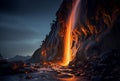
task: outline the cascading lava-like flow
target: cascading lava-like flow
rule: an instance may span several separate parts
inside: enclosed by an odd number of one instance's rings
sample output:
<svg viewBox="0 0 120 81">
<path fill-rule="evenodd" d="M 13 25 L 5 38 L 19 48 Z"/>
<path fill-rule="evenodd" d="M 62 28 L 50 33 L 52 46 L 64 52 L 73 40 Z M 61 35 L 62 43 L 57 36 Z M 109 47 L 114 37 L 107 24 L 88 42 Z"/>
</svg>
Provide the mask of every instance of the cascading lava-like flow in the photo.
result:
<svg viewBox="0 0 120 81">
<path fill-rule="evenodd" d="M 66 27 L 64 41 L 64 52 L 62 60 L 60 64 L 60 65 L 64 66 L 68 66 L 69 62 L 72 61 L 72 53 L 71 55 L 72 51 L 71 48 L 72 40 L 71 35 L 72 37 L 72 32 L 75 26 L 77 13 L 78 8 L 80 1 L 81 0 L 76 0 L 74 6 L 73 4 L 72 10 L 68 19 L 67 24 L 66 22 Z"/>
</svg>

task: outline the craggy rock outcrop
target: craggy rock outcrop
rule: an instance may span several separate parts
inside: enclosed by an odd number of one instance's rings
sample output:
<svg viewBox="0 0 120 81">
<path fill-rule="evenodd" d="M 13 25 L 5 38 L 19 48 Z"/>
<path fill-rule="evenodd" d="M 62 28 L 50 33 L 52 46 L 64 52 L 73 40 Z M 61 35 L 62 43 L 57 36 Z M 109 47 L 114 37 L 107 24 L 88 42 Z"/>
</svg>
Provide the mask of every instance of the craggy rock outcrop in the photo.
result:
<svg viewBox="0 0 120 81">
<path fill-rule="evenodd" d="M 31 58 L 26 62 L 34 62 L 32 63 L 38 62 L 42 62 L 43 60 L 41 53 L 40 54 L 41 49 L 40 48 L 36 50 L 33 55 L 32 58 Z"/>
<path fill-rule="evenodd" d="M 111 49 L 120 49 L 119 34 L 119 22 L 120 10 L 119 1 L 117 0 L 111 1 L 113 0 L 81 0 L 80 4 L 79 5 L 79 9 L 77 13 L 78 15 L 76 24 L 74 29 L 72 33 L 72 45 L 71 50 L 77 49 L 76 57 L 73 62 L 74 62 L 77 60 L 87 60 L 91 54 L 95 54 L 93 53 L 99 54 L 106 50 Z M 63 53 L 63 45 L 64 47 L 63 41 L 65 33 L 66 28 L 66 23 L 71 11 L 73 4 L 75 1 L 76 0 L 63 0 L 63 2 L 60 7 L 56 14 L 57 17 L 55 21 L 54 20 L 51 26 L 51 30 L 50 33 L 46 37 L 42 44 L 42 46 L 33 54 L 32 61 L 39 62 L 44 61 L 42 60 L 53 61 L 57 61 L 61 60 Z M 118 31 L 114 31 L 114 29 L 116 30 Z M 116 40 L 112 39 L 115 38 Z M 116 26 L 116 27 L 113 26 L 117 25 Z M 112 32 L 113 29 L 113 34 Z"/>
<path fill-rule="evenodd" d="M 33 62 L 35 59 L 35 62 L 43 62 L 43 60 L 52 61 L 56 60 L 54 61 L 56 61 L 61 59 L 63 52 L 63 48 L 64 44 L 63 46 L 64 33 L 66 20 L 69 13 L 71 9 L 72 1 L 73 0 L 64 0 L 56 14 L 57 17 L 55 21 L 52 22 L 51 26 L 51 30 L 48 36 L 47 34 L 45 40 L 44 39 L 40 49 L 36 50 L 31 59 L 29 60 Z M 40 57 L 43 56 L 43 58 Z"/>
</svg>

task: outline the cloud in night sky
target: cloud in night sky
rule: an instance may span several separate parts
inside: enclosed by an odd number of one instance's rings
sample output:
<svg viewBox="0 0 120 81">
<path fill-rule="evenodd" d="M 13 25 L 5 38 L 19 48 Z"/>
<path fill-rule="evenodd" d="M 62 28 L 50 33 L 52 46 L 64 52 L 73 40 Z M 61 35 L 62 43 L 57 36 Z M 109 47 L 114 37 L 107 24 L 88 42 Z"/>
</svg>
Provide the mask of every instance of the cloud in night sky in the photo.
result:
<svg viewBox="0 0 120 81">
<path fill-rule="evenodd" d="M 44 40 L 45 36 L 49 33 L 50 29 L 50 24 L 55 18 L 56 11 L 57 11 L 62 1 L 63 0 L 0 0 L 0 53 L 4 56 L 2 57 L 8 58 L 12 57 L 16 55 L 32 55 L 35 50 L 40 47 L 41 41 Z"/>
</svg>

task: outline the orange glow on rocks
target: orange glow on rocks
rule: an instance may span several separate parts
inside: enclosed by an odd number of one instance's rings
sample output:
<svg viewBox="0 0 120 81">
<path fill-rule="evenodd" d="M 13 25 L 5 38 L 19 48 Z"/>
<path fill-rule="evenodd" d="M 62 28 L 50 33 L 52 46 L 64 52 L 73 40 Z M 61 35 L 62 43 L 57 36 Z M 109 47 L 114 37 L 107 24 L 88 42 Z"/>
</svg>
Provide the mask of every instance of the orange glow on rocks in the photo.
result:
<svg viewBox="0 0 120 81">
<path fill-rule="evenodd" d="M 72 40 L 72 31 L 73 31 L 76 19 L 76 16 L 77 10 L 80 0 L 76 0 L 74 5 L 73 6 L 72 10 L 67 22 L 66 27 L 64 41 L 64 52 L 62 60 L 63 61 L 59 64 L 63 66 L 68 66 L 70 62 L 71 60 L 72 62 L 72 52 L 71 48 Z"/>
<path fill-rule="evenodd" d="M 41 53 L 44 58 L 46 58 L 46 50 L 43 49 Z"/>
</svg>

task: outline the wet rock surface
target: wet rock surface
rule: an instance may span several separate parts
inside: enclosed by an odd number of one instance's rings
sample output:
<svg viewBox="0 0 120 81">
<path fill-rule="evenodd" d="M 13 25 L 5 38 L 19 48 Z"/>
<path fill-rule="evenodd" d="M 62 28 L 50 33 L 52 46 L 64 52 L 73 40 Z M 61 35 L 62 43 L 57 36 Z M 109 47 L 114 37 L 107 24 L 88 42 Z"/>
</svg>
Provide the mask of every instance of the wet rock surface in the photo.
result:
<svg viewBox="0 0 120 81">
<path fill-rule="evenodd" d="M 52 63 L 47 63 L 43 65 L 44 64 L 36 63 L 26 65 L 29 70 L 23 70 L 25 72 L 23 73 L 20 72 L 16 74 L 0 76 L 0 81 L 18 81 L 20 80 L 25 81 L 29 80 L 30 81 L 42 81 L 40 80 L 47 81 L 119 81 L 120 79 L 119 75 L 120 75 L 120 57 L 120 51 L 118 50 L 107 50 L 107 51 L 102 53 L 98 55 L 91 55 L 91 59 L 90 57 L 87 61 L 81 62 L 78 61 L 71 65 L 67 67 L 60 66 L 56 64 Z M 28 71 L 31 70 L 32 70 L 34 71 Z M 37 69 L 35 70 L 32 69 Z"/>
<path fill-rule="evenodd" d="M 0 76 L 0 81 L 29 81 L 27 80 L 32 81 L 82 81 L 80 80 L 84 81 L 88 81 L 87 80 L 85 77 L 77 76 L 74 74 L 77 73 L 77 72 L 74 73 L 73 70 L 68 68 L 69 67 L 63 67 L 55 64 L 51 64 L 54 65 L 56 65 L 51 67 L 51 65 L 42 65 L 37 64 L 37 66 L 39 65 L 40 67 L 41 68 L 36 68 L 36 66 L 36 65 L 32 68 L 34 68 L 38 69 L 37 70 L 36 72 L 32 72 L 20 73 L 12 75 L 8 75 Z M 58 67 L 55 67 L 56 66 Z"/>
<path fill-rule="evenodd" d="M 83 76 L 87 77 L 89 79 L 87 80 L 96 81 L 119 81 L 120 79 L 119 74 L 120 76 L 120 58 L 119 60 L 120 56 L 120 51 L 118 50 L 111 50 L 104 52 L 96 57 L 94 57 L 94 55 L 85 62 L 86 63 L 78 64 L 77 67 L 72 68 L 76 70 L 76 68 L 78 71 L 80 70 L 78 69 L 77 68 L 80 68 L 83 72 Z M 80 76 L 82 74 L 81 72 Z"/>
</svg>

